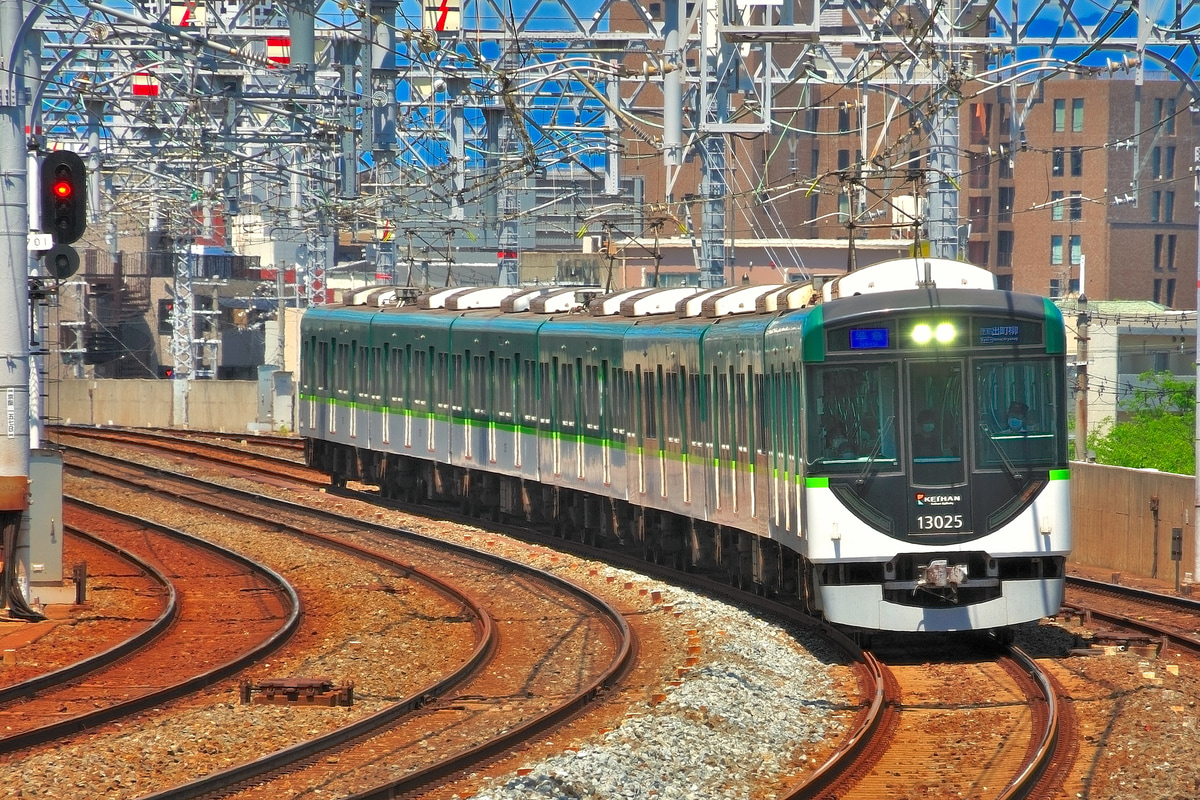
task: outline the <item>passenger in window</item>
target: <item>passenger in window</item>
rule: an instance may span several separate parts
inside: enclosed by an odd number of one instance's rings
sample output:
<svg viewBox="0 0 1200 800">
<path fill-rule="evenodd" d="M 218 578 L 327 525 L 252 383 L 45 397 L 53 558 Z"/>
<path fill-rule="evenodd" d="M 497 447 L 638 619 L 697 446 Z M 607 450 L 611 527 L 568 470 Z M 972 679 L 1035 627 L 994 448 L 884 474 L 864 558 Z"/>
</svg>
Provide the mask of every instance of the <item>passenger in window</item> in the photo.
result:
<svg viewBox="0 0 1200 800">
<path fill-rule="evenodd" d="M 881 431 L 878 420 L 875 414 L 869 413 L 862 417 L 861 426 L 862 436 L 860 443 L 859 451 L 869 457 L 873 455 L 887 459 L 895 458 L 895 450 L 893 438 L 890 434 L 890 426 Z"/>
<path fill-rule="evenodd" d="M 916 428 L 913 437 L 913 454 L 915 458 L 933 458 L 943 456 L 940 433 L 937 429 L 936 416 L 932 410 L 926 409 L 918 414 Z"/>
<path fill-rule="evenodd" d="M 827 430 L 826 439 L 826 446 L 827 458 L 838 460 L 853 459 L 857 457 L 854 447 L 848 439 L 844 425 L 838 421 L 831 424 Z"/>
</svg>

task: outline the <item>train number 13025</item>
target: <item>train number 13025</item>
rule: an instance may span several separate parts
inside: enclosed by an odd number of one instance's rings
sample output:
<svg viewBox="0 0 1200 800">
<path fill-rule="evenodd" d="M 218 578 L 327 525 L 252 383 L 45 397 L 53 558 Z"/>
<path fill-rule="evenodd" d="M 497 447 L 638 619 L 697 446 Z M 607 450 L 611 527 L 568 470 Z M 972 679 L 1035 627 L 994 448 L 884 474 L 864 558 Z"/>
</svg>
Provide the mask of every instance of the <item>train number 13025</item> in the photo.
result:
<svg viewBox="0 0 1200 800">
<path fill-rule="evenodd" d="M 957 530 L 963 527 L 963 514 L 937 514 L 935 515 L 917 515 L 917 525 L 920 530 Z"/>
</svg>

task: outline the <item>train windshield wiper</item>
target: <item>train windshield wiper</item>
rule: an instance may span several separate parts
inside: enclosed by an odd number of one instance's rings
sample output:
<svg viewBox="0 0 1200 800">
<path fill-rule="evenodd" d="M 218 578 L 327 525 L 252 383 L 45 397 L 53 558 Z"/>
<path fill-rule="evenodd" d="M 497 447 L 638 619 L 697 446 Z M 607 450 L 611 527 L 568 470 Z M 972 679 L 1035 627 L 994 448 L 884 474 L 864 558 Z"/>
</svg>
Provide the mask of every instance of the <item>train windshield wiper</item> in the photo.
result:
<svg viewBox="0 0 1200 800">
<path fill-rule="evenodd" d="M 992 436 L 985 422 L 980 422 L 980 428 L 984 433 L 987 440 L 992 444 L 999 456 L 1006 470 L 1014 481 L 1021 482 L 1023 479 L 1023 474 L 1018 471 L 1016 467 Z"/>
<path fill-rule="evenodd" d="M 875 442 L 869 455 L 867 461 L 855 482 L 856 486 L 861 487 L 865 485 L 866 479 L 879 455 L 881 451 L 882 441 L 888 430 L 894 422 L 895 415 L 887 417 L 880 429 Z"/>
</svg>

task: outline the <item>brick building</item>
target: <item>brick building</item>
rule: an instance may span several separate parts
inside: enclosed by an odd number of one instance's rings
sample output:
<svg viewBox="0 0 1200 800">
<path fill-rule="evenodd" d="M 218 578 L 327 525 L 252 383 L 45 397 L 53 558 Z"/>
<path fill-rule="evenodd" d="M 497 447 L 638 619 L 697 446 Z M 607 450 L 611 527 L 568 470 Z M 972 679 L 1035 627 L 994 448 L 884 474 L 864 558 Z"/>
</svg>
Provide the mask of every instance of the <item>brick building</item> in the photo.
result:
<svg viewBox="0 0 1200 800">
<path fill-rule="evenodd" d="M 1197 262 L 1197 216 L 1193 175 L 1200 114 L 1192 110 L 1185 86 L 1159 72 L 1138 86 L 1129 74 L 1091 76 L 1066 75 L 1012 93 L 1010 84 L 997 89 L 970 80 L 961 87 L 959 111 L 959 236 L 961 257 L 996 273 L 1000 287 L 1055 297 L 1077 293 L 1082 278 L 1089 299 L 1149 300 L 1171 308 L 1194 308 Z M 841 86 L 813 82 L 789 88 L 775 98 L 772 135 L 728 138 L 726 235 L 731 238 L 819 239 L 880 238 L 907 240 L 928 235 L 911 222 L 923 209 L 929 150 L 928 119 L 944 105 L 945 88 Z M 649 207 L 664 202 L 678 216 L 690 215 L 693 230 L 699 230 L 699 158 L 683 163 L 672 197 L 666 197 L 662 153 L 643 137 L 629 135 L 621 174 L 638 185 L 640 199 Z M 627 102 L 648 120 L 661 111 L 661 94 L 652 83 L 627 93 Z M 645 57 L 634 54 L 626 60 L 635 69 Z"/>
</svg>

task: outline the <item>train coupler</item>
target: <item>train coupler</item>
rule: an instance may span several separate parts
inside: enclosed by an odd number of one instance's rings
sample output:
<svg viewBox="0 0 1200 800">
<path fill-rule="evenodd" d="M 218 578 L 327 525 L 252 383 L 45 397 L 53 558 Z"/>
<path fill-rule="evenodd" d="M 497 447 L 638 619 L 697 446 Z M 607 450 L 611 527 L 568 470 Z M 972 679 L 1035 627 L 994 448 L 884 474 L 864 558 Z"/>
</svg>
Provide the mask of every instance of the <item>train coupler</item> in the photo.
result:
<svg viewBox="0 0 1200 800">
<path fill-rule="evenodd" d="M 952 599 L 956 597 L 958 587 L 967 581 L 969 572 L 968 564 L 957 564 L 951 565 L 947 559 L 937 559 L 924 566 L 918 567 L 916 584 L 913 590 L 914 595 L 920 589 L 930 590 L 934 589 L 943 590 L 948 590 Z"/>
</svg>

